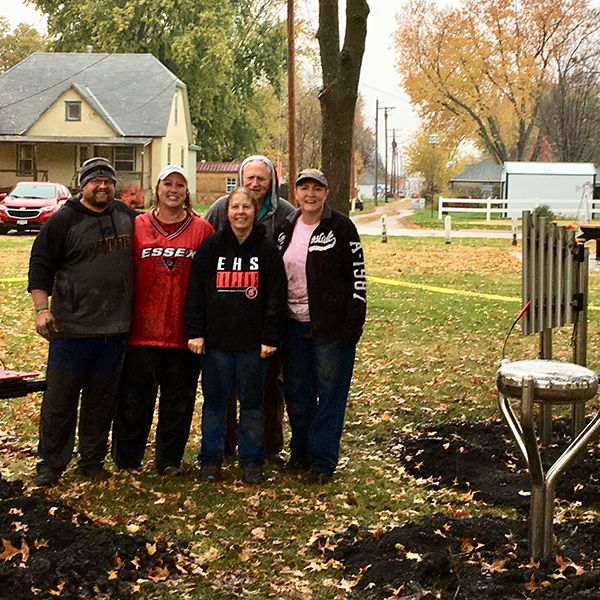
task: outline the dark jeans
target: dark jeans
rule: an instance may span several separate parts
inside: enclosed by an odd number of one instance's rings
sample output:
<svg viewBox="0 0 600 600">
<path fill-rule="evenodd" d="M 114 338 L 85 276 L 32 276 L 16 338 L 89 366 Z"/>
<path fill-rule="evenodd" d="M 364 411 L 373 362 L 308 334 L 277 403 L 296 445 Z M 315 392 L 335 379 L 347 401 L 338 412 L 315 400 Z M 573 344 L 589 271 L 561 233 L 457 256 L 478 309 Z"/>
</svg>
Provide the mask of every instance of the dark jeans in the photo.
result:
<svg viewBox="0 0 600 600">
<path fill-rule="evenodd" d="M 238 429 L 239 451 L 239 461 L 241 466 L 252 464 L 262 464 L 264 459 L 264 382 L 269 360 L 260 358 L 259 350 L 240 352 L 229 352 L 207 349 L 203 362 L 202 388 L 204 399 L 202 415 L 202 438 L 201 451 L 198 458 L 201 464 L 219 464 L 223 462 L 228 402 L 234 392 L 237 397 L 240 405 L 240 413 Z"/>
<path fill-rule="evenodd" d="M 195 402 L 200 366 L 199 356 L 185 349 L 140 346 L 130 346 L 127 350 L 113 428 L 112 447 L 112 457 L 119 468 L 140 468 L 152 422 L 157 396 L 160 390 L 158 417 L 156 432 L 156 467 L 160 471 L 169 466 L 179 467 L 189 435 Z"/>
<path fill-rule="evenodd" d="M 292 432 L 290 462 L 309 467 L 320 473 L 333 474 L 338 462 L 340 441 L 342 433 L 355 356 L 355 346 L 339 340 L 326 343 L 314 343 L 310 333 L 310 324 L 288 319 L 286 334 L 282 350 L 284 391 L 288 415 Z"/>
<path fill-rule="evenodd" d="M 79 466 L 83 470 L 95 469 L 102 466 L 106 454 L 108 437 L 125 347 L 125 335 L 102 337 L 62 339 L 57 337 L 50 342 L 46 378 L 47 387 L 42 402 L 39 435 L 38 453 L 40 460 L 37 467 L 39 472 L 50 469 L 59 473 L 65 469 L 73 454 L 79 399 L 81 394 L 78 433 Z"/>
<path fill-rule="evenodd" d="M 265 381 L 264 414 L 264 436 L 265 456 L 277 455 L 283 450 L 284 442 L 283 430 L 284 402 L 282 378 L 281 354 L 278 350 L 270 359 Z M 237 399 L 234 393 L 228 404 L 226 437 L 225 442 L 225 457 L 234 456 L 237 445 Z"/>
</svg>

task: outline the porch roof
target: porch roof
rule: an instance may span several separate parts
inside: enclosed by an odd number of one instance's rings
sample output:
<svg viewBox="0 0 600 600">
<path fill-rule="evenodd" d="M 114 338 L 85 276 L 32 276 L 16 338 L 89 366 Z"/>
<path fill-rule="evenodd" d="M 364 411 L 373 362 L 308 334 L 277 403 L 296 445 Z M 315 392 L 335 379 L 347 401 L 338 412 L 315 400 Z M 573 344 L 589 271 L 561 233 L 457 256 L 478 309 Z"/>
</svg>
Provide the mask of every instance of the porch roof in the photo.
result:
<svg viewBox="0 0 600 600">
<path fill-rule="evenodd" d="M 0 135 L 0 142 L 27 143 L 46 143 L 77 144 L 82 145 L 86 144 L 103 145 L 140 145 L 145 146 L 151 143 L 154 138 L 146 137 L 92 137 L 70 136 L 38 136 L 16 135 Z"/>
</svg>

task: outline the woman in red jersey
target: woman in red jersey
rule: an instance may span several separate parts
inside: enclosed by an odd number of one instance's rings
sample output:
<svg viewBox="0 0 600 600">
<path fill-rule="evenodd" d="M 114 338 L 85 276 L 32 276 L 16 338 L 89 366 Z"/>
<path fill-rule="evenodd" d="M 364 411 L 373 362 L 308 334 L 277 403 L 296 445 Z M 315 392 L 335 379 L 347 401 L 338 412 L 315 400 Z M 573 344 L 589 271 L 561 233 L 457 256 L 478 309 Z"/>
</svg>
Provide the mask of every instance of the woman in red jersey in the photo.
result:
<svg viewBox="0 0 600 600">
<path fill-rule="evenodd" d="M 199 246 L 215 230 L 209 223 L 191 210 L 191 202 L 185 172 L 179 166 L 169 165 L 162 170 L 158 178 L 153 209 L 135 219 L 134 238 L 135 290 L 131 332 L 113 428 L 112 456 L 119 469 L 140 469 L 152 421 L 157 396 L 160 390 L 155 459 L 158 472 L 166 476 L 182 474 L 181 462 L 190 429 L 200 368 L 199 357 L 188 350 L 183 324 L 183 311 L 193 258 Z"/>
</svg>

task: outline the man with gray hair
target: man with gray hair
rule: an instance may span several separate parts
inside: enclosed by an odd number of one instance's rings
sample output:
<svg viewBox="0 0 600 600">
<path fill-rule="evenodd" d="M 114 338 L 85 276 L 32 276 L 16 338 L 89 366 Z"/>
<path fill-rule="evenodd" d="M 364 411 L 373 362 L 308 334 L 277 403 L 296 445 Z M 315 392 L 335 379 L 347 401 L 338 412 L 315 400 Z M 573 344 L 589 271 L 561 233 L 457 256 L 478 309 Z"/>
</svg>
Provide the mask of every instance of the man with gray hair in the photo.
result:
<svg viewBox="0 0 600 600">
<path fill-rule="evenodd" d="M 295 209 L 287 200 L 279 197 L 279 184 L 277 174 L 272 161 L 262 155 L 251 155 L 241 163 L 238 175 L 238 184 L 246 187 L 258 202 L 259 211 L 256 219 L 265 225 L 268 237 L 274 240 L 274 232 Z M 284 405 L 281 376 L 281 360 L 279 350 L 271 359 L 265 382 L 265 404 L 264 408 L 265 428 L 265 460 L 281 467 L 286 463 L 280 455 L 283 445 L 283 425 Z M 217 231 L 227 219 L 225 208 L 227 196 L 223 196 L 213 203 L 204 216 Z M 234 455 L 236 444 L 236 401 L 233 397 L 228 410 L 228 424 L 225 451 L 228 456 Z"/>
<path fill-rule="evenodd" d="M 52 216 L 42 228 L 33 245 L 30 258 L 28 291 L 33 295 L 36 332 L 50 342 L 46 378 L 47 386 L 42 403 L 39 431 L 37 474 L 33 481 L 40 486 L 54 486 L 72 458 L 79 405 L 78 448 L 80 473 L 91 480 L 105 479 L 109 475 L 103 466 L 116 393 L 130 324 L 133 290 L 132 234 L 135 212 L 123 203 L 114 200 L 116 173 L 111 163 L 103 158 L 95 157 L 83 163 L 79 176 L 80 193 L 68 200 L 63 208 Z"/>
</svg>

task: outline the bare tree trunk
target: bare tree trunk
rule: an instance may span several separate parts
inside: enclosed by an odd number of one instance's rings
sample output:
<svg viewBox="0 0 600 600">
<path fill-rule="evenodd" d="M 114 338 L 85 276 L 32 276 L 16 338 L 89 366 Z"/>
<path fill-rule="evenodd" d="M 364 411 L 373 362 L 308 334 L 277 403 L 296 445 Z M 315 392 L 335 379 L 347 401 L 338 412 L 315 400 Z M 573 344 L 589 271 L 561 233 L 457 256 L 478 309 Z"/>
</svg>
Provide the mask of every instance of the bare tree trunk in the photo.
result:
<svg viewBox="0 0 600 600">
<path fill-rule="evenodd" d="M 319 42 L 323 80 L 323 88 L 319 96 L 322 116 L 322 168 L 329 181 L 329 200 L 333 207 L 347 214 L 349 210 L 350 187 L 349 187 L 355 105 L 357 100 L 358 86 L 365 45 L 367 18 L 370 8 L 365 0 L 346 0 L 346 26 L 344 44 L 340 51 L 340 42 L 338 8 L 338 0 L 319 0 L 319 26 L 317 37 Z"/>
</svg>

